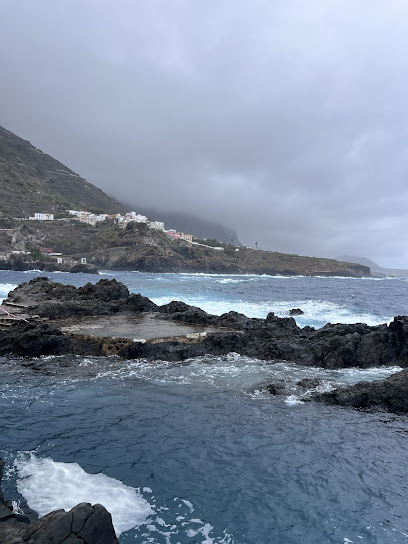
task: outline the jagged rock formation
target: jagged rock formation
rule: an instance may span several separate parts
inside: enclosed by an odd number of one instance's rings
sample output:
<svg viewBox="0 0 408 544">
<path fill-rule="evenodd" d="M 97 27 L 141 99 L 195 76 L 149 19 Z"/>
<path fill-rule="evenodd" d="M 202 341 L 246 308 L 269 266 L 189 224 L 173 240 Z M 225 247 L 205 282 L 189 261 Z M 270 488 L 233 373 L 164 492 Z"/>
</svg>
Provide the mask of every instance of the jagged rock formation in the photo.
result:
<svg viewBox="0 0 408 544">
<path fill-rule="evenodd" d="M 31 522 L 28 516 L 14 513 L 10 501 L 6 501 L 0 487 L 0 544 L 118 544 L 111 517 L 108 511 L 100 504 L 92 505 L 88 503 L 80 503 L 68 512 L 57 510 L 48 514 L 39 520 Z M 4 461 L 0 458 L 0 485 L 3 474 Z"/>
<path fill-rule="evenodd" d="M 102 280 L 95 285 L 90 284 L 77 288 L 52 282 L 45 278 L 35 278 L 28 283 L 24 283 L 11 292 L 6 302 L 23 303 L 29 306 L 27 314 L 37 314 L 44 318 L 59 319 L 74 316 L 133 314 L 149 312 L 159 321 L 165 320 L 216 327 L 215 331 L 205 335 L 198 341 L 163 340 L 159 342 L 137 342 L 120 340 L 114 353 L 127 358 L 138 358 L 170 360 L 179 360 L 207 354 L 221 355 L 232 351 L 253 357 L 276 360 L 289 360 L 305 366 L 318 366 L 331 369 L 353 367 L 365 368 L 383 365 L 393 365 L 408 366 L 408 317 L 398 316 L 388 325 L 369 326 L 364 324 L 328 324 L 317 330 L 310 327 L 299 328 L 292 317 L 280 318 L 271 313 L 264 319 L 249 318 L 242 314 L 231 312 L 217 316 L 178 301 L 159 307 L 143 295 L 129 294 L 127 287 L 115 280 Z M 0 356 L 7 353 L 24 354 L 76 353 L 103 354 L 105 340 L 96 340 L 73 335 L 69 339 L 57 329 L 47 324 L 19 323 L 0 333 Z"/>
<path fill-rule="evenodd" d="M 342 387 L 330 392 L 315 394 L 310 398 L 330 404 L 361 409 L 376 410 L 385 410 L 394 413 L 408 413 L 408 370 L 404 370 L 393 375 L 386 379 L 372 382 L 361 382 L 352 386 Z"/>
<path fill-rule="evenodd" d="M 53 282 L 40 277 L 22 284 L 10 293 L 6 302 L 27 305 L 27 313 L 50 319 L 87 316 L 110 316 L 147 314 L 157 320 L 158 337 L 147 341 L 128 338 L 100 338 L 77 334 L 66 335 L 50 323 L 20 321 L 0 332 L 0 356 L 11 354 L 19 356 L 36 357 L 42 355 L 107 355 L 114 354 L 126 358 L 179 361 L 208 354 L 223 355 L 232 352 L 267 360 L 287 360 L 302 365 L 336 369 L 353 367 L 368 368 L 382 365 L 408 367 L 408 316 L 398 316 L 388 325 L 369 326 L 364 324 L 328 324 L 317 330 L 311 327 L 299 328 L 292 317 L 280 318 L 270 312 L 265 319 L 250 318 L 236 312 L 229 312 L 220 316 L 211 315 L 200 309 L 175 300 L 161 307 L 139 294 L 130 294 L 126 286 L 115 280 L 102 280 L 95 285 L 89 284 L 78 288 Z M 315 392 L 310 398 L 329 403 L 360 408 L 378 407 L 397 413 L 408 411 L 408 370 L 382 381 L 364 383 L 323 394 Z M 191 334 L 184 337 L 160 338 L 160 324 L 165 321 L 210 327 L 210 332 Z M 49 365 L 69 366 L 75 364 L 68 358 L 58 358 L 58 362 L 45 360 L 30 360 L 23 364 L 37 370 L 50 371 Z M 304 380 L 295 384 L 300 394 L 319 385 L 316 381 Z M 287 391 L 285 383 L 273 383 L 266 387 L 272 395 L 283 394 Z"/>
</svg>

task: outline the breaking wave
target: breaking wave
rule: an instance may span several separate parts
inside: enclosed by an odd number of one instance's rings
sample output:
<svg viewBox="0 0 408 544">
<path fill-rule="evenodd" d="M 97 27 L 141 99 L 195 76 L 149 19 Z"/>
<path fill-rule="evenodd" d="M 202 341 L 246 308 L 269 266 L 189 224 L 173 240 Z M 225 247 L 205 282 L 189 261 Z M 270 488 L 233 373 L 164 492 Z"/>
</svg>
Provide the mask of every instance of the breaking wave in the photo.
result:
<svg viewBox="0 0 408 544">
<path fill-rule="evenodd" d="M 362 310 L 360 311 L 347 306 L 324 300 L 295 300 L 254 302 L 235 300 L 224 300 L 209 299 L 203 296 L 190 296 L 183 296 L 183 302 L 201 308 L 211 314 L 219 315 L 231 311 L 242 313 L 249 317 L 258 318 L 265 318 L 269 312 L 273 312 L 280 317 L 287 317 L 291 308 L 301 308 L 305 314 L 295 317 L 297 324 L 302 327 L 307 325 L 317 327 L 323 326 L 327 323 L 365 323 L 369 325 L 376 325 L 388 322 L 393 318 L 389 316 L 379 316 Z M 153 301 L 159 305 L 166 304 L 175 299 L 173 295 L 154 297 Z"/>
<path fill-rule="evenodd" d="M 0 283 L 0 305 L 4 299 L 7 298 L 9 292 L 13 290 L 17 287 L 17 284 L 7 283 Z"/>
</svg>

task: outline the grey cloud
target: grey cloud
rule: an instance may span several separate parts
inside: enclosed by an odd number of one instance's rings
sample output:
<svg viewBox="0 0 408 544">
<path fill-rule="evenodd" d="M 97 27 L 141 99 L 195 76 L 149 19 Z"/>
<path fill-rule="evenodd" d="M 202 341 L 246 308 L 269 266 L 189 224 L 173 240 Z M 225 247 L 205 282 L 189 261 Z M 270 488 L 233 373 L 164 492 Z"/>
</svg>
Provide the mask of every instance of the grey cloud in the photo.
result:
<svg viewBox="0 0 408 544">
<path fill-rule="evenodd" d="M 278 1 L 153 0 L 149 1 L 43 0 L 3 0 L 0 9 L 0 51 L 2 107 L 1 123 L 69 165 L 109 193 L 134 204 L 196 213 L 232 226 L 246 244 L 257 242 L 265 249 L 326 256 L 348 253 L 367 256 L 386 266 L 408 267 L 408 252 L 406 246 L 408 191 L 408 62 L 408 6 L 397 0 Z"/>
</svg>

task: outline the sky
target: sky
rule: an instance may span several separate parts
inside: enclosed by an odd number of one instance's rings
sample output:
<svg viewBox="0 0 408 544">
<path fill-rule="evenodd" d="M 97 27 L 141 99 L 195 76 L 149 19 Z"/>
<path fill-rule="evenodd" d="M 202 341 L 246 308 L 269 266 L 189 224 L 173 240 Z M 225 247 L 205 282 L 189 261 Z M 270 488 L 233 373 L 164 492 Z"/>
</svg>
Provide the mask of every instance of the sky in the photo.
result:
<svg viewBox="0 0 408 544">
<path fill-rule="evenodd" d="M 369 257 L 382 266 L 408 268 L 408 1 L 395 0 L 0 0 L 0 124 L 56 158 L 136 211 L 138 206 L 192 213 L 235 229 L 244 245 L 258 244 L 259 248 L 297 254 L 332 257 L 345 254 Z"/>
</svg>

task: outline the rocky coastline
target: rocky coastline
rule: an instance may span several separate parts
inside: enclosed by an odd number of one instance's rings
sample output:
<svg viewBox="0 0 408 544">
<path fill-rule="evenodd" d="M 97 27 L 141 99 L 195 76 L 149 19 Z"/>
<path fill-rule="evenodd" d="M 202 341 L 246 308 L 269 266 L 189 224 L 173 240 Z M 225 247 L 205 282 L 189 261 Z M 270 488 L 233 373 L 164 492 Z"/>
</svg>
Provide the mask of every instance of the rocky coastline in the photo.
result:
<svg viewBox="0 0 408 544">
<path fill-rule="evenodd" d="M 131 294 L 125 285 L 115 280 L 102 280 L 79 287 L 53 282 L 45 277 L 37 277 L 11 291 L 3 304 L 15 319 L 0 330 L 0 363 L 16 356 L 23 366 L 38 372 L 56 372 L 76 364 L 73 355 L 84 356 L 116 355 L 124 359 L 133 359 L 181 361 L 203 355 L 224 355 L 230 352 L 266 360 L 289 361 L 300 365 L 334 369 L 355 367 L 400 366 L 403 370 L 386 379 L 340 387 L 328 392 L 321 392 L 319 379 L 307 378 L 290 385 L 283 381 L 258 386 L 274 396 L 287 395 L 289 390 L 301 396 L 304 401 L 313 401 L 354 409 L 387 411 L 396 414 L 408 414 L 408 316 L 398 316 L 388 325 L 369 326 L 364 324 L 328 324 L 317 330 L 311 327 L 300 328 L 292 316 L 281 318 L 270 312 L 265 319 L 250 318 L 237 312 L 230 312 L 217 316 L 179 301 L 159 306 L 140 294 Z M 14 512 L 12 503 L 5 499 L 0 487 L 0 543 L 8 544 L 118 544 L 110 513 L 101 505 L 79 504 L 69 511 L 57 510 L 37 519 L 29 512 L 25 514 Z M 81 332 L 81 324 L 86 319 L 96 320 L 101 318 L 116 322 L 121 318 L 148 319 L 157 329 L 157 334 L 151 338 L 90 335 Z M 196 327 L 198 332 L 169 337 L 162 332 L 170 325 L 178 327 Z M 60 324 L 73 319 L 79 326 L 75 332 L 65 330 Z M 5 462 L 0 459 L 0 486 Z M 296 307 L 290 314 L 301 315 L 302 310 Z M 41 358 L 42 355 L 67 356 L 54 358 Z M 20 308 L 25 314 L 18 314 Z"/>
<path fill-rule="evenodd" d="M 18 254 L 14 255 L 11 255 L 7 258 L 0 259 L 0 270 L 22 271 L 39 270 L 43 272 L 55 272 L 57 271 L 62 272 L 79 273 L 98 274 L 99 272 L 96 265 L 87 263 L 84 264 L 80 263 L 74 265 L 62 263 L 58 263 L 55 261 L 36 261 L 31 259 L 25 258 Z"/>
<path fill-rule="evenodd" d="M 27 316 L 38 316 L 36 320 L 19 320 L 0 332 L 0 356 L 37 357 L 44 355 L 87 355 L 91 356 L 114 355 L 127 359 L 182 361 L 194 357 L 206 355 L 220 356 L 232 352 L 265 360 L 286 360 L 300 365 L 334 369 L 357 367 L 362 368 L 393 366 L 408 367 L 408 316 L 398 316 L 388 325 L 369 326 L 364 324 L 328 324 L 317 330 L 311 327 L 299 328 L 293 317 L 280 318 L 270 312 L 265 319 L 251 318 L 233 311 L 219 316 L 209 314 L 201 309 L 176 301 L 160 306 L 140 294 L 130 294 L 126 286 L 115 280 L 101 280 L 94 285 L 89 283 L 78 288 L 53 282 L 43 277 L 38 277 L 10 292 L 5 302 L 10 309 L 22 305 Z M 408 369 L 385 380 L 338 389 L 326 394 L 315 393 L 309 399 L 358 408 L 382 409 L 397 413 L 408 412 Z M 153 338 L 90 335 L 82 333 L 79 326 L 75 332 L 61 330 L 61 320 L 73 318 L 80 323 L 82 318 L 89 317 L 96 319 L 102 316 L 116 322 L 120 316 L 147 316 L 157 329 L 157 334 Z M 167 323 L 201 327 L 200 332 L 175 336 L 161 335 L 161 330 Z M 274 395 L 274 384 L 270 384 L 269 390 Z M 37 360 L 37 369 L 41 369 L 42 362 Z"/>
<path fill-rule="evenodd" d="M 193 242 L 180 239 L 169 239 L 164 232 L 154 229 L 149 229 L 145 223 L 129 223 L 125 230 L 109 220 L 95 227 L 76 221 L 27 221 L 7 220 L 7 230 L 0 230 L 0 268 L 20 270 L 28 266 L 32 268 L 35 260 L 33 254 L 21 253 L 47 247 L 73 260 L 80 255 L 86 256 L 87 262 L 99 269 L 161 273 L 247 274 L 295 276 L 353 277 L 357 278 L 368 277 L 372 275 L 369 267 L 354 263 L 342 262 L 334 259 L 311 257 L 232 245 L 214 240 L 197 240 Z M 55 264 L 46 256 L 39 261 L 46 266 Z"/>
</svg>

